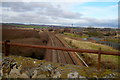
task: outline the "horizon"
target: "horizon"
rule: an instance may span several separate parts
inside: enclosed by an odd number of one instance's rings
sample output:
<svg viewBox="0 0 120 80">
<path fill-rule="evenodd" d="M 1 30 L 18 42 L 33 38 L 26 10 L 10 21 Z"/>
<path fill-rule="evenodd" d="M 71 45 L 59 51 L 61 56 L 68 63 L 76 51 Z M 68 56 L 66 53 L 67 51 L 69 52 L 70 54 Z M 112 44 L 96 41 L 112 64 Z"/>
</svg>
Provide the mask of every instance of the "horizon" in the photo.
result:
<svg viewBox="0 0 120 80">
<path fill-rule="evenodd" d="M 113 28 L 118 28 L 118 2 L 2 2 L 2 6 L 0 7 L 0 11 L 2 11 L 2 15 L 1 13 L 0 16 L 2 16 L 2 23 L 15 23 L 32 24 L 39 24 L 44 25 L 51 24 L 49 25 L 67 26 L 71 26 L 71 24 L 74 24 L 74 26 L 91 26 L 96 27 Z"/>
<path fill-rule="evenodd" d="M 53 24 L 55 25 L 51 24 L 36 24 L 32 23 L 34 24 L 30 23 L 32 24 L 26 23 L 0 23 L 1 24 L 13 24 L 18 25 L 16 24 L 20 25 L 33 26 L 31 25 L 36 26 L 44 26 L 48 27 L 51 26 L 55 27 L 68 28 L 66 27 L 71 28 L 99 28 L 103 29 L 107 28 L 112 29 L 120 29 L 119 27 L 102 27 L 90 26 L 75 26 L 69 25 L 71 26 L 61 25 L 57 25 Z"/>
</svg>

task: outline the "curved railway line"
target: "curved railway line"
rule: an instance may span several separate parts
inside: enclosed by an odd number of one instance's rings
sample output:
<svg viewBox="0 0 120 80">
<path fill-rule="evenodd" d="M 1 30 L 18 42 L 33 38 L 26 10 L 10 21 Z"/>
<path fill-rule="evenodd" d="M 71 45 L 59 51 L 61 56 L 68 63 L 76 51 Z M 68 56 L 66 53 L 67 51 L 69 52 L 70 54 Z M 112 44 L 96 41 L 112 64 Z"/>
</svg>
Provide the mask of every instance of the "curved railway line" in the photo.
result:
<svg viewBox="0 0 120 80">
<path fill-rule="evenodd" d="M 87 63 L 86 65 L 85 63 L 82 59 L 81 61 L 79 54 L 78 56 L 77 53 L 73 52 L 62 51 L 58 50 L 48 50 L 46 51 L 45 60 L 49 61 L 56 62 L 63 64 L 72 64 L 77 65 L 84 66 L 88 67 Z M 54 34 L 49 32 L 48 31 L 49 40 L 48 44 L 49 46 L 60 47 L 70 47 L 65 41 Z"/>
</svg>

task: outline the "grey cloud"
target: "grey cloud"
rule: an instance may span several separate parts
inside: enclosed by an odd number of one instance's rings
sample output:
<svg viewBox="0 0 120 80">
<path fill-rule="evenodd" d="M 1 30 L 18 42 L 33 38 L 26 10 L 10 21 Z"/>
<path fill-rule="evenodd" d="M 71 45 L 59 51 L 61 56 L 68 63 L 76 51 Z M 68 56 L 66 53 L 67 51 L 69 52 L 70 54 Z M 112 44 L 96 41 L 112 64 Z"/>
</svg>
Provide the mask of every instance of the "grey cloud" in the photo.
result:
<svg viewBox="0 0 120 80">
<path fill-rule="evenodd" d="M 17 12 L 21 12 L 26 11 L 24 12 L 29 11 L 34 11 L 36 9 L 42 9 L 40 10 L 48 8 L 52 8 L 52 5 L 50 3 L 44 2 L 38 2 L 40 3 L 34 2 L 29 2 L 31 3 L 23 2 L 3 2 L 2 5 L 2 7 L 12 8 L 10 9 Z"/>
<path fill-rule="evenodd" d="M 44 10 L 43 9 L 43 14 L 45 14 L 49 16 L 56 17 L 60 17 L 70 19 L 77 19 L 81 17 L 83 15 L 79 13 L 76 13 L 68 11 L 62 10 L 61 8 L 53 7 L 52 8 L 48 8 Z M 42 11 L 38 12 L 41 13 L 42 13 Z"/>
<path fill-rule="evenodd" d="M 3 12 L 2 18 L 3 16 L 3 22 L 15 22 L 28 23 L 32 22 L 30 23 L 36 23 L 53 24 L 64 24 L 62 25 L 67 24 L 72 24 L 73 21 L 74 23 L 75 24 L 82 26 L 106 26 L 110 27 L 108 26 L 116 27 L 117 25 L 117 21 L 118 23 L 117 19 L 115 20 L 100 20 L 93 18 L 82 18 L 82 14 L 81 13 L 77 13 L 70 11 L 69 11 L 62 9 L 60 5 L 54 5 L 50 3 L 42 2 L 37 3 L 37 2 L 28 3 L 18 2 L 4 2 L 2 5 L 3 8 L 10 8 L 10 11 L 16 13 L 14 14 L 18 14 L 14 16 L 13 14 L 6 13 L 4 14 Z M 5 11 L 5 12 L 9 12 L 9 10 Z M 83 22 L 81 21 L 78 20 L 83 20 Z"/>
<path fill-rule="evenodd" d="M 38 2 L 31 3 L 17 2 L 3 2 L 2 4 L 2 8 L 3 7 L 11 8 L 12 11 L 19 12 L 33 11 L 37 8 L 42 9 L 50 7 L 50 5 L 48 5 L 45 3 L 36 3 Z"/>
<path fill-rule="evenodd" d="M 22 3 L 24 2 L 3 2 L 2 5 L 2 7 L 11 8 L 12 11 L 21 12 L 28 11 L 32 11 L 34 9 L 32 8 L 27 4 Z"/>
<path fill-rule="evenodd" d="M 21 14 L 18 16 L 8 16 L 4 17 L 2 21 L 5 22 L 9 22 L 7 23 L 11 22 L 14 23 L 15 22 L 20 23 L 18 22 L 23 23 L 45 23 L 45 24 L 49 23 L 53 23 L 53 19 L 52 21 L 51 18 L 48 16 L 35 15 L 27 14 Z M 20 16 L 20 17 L 19 18 L 19 16 Z"/>
<path fill-rule="evenodd" d="M 56 6 L 51 4 L 51 3 L 44 2 L 38 3 L 37 2 L 31 3 L 16 2 L 11 2 L 7 3 L 9 2 L 4 2 L 2 6 L 7 8 L 11 8 L 12 11 L 19 12 L 24 12 L 31 11 L 32 13 L 32 11 L 36 12 L 41 15 L 43 15 L 55 17 L 59 17 L 71 19 L 75 19 L 76 17 L 76 19 L 81 17 L 83 15 L 79 13 L 69 12 L 71 11 L 66 11 L 60 8 L 62 7 L 60 5 L 56 5 Z"/>
<path fill-rule="evenodd" d="M 64 11 L 62 14 L 64 14 L 62 16 L 66 18 L 71 18 L 69 19 L 75 18 L 73 19 L 77 18 L 75 19 L 81 19 L 79 18 L 83 15 L 79 13 L 67 12 Z"/>
<path fill-rule="evenodd" d="M 37 23 L 52 24 L 59 24 L 68 25 L 73 24 L 65 19 L 59 18 L 54 17 L 56 18 L 53 18 L 49 16 L 42 15 L 38 15 L 36 14 L 35 16 L 31 16 L 31 14 L 23 14 L 25 15 L 21 14 L 21 17 L 15 16 L 17 17 L 13 16 L 15 17 L 10 17 L 8 16 L 3 18 L 3 21 L 8 22 L 14 22 L 29 23 Z M 80 26 L 92 26 L 95 27 L 93 26 L 104 27 L 117 27 L 118 26 L 117 23 L 117 19 L 115 20 L 105 20 L 91 19 L 84 19 L 85 22 L 81 22 L 81 21 L 74 23 L 75 26 L 76 24 Z"/>
<path fill-rule="evenodd" d="M 108 27 L 117 27 L 118 25 L 118 20 L 116 19 L 110 19 L 112 20 L 107 19 L 103 19 L 101 20 L 93 18 L 83 18 L 84 21 L 85 19 L 85 23 L 77 22 L 76 24 L 84 26 L 98 26 L 105 27 L 103 26 Z"/>
<path fill-rule="evenodd" d="M 117 27 L 118 25 L 117 21 L 118 23 L 117 19 L 115 20 L 94 20 L 90 23 L 93 25 L 98 26 L 102 26 L 113 27 Z"/>
</svg>

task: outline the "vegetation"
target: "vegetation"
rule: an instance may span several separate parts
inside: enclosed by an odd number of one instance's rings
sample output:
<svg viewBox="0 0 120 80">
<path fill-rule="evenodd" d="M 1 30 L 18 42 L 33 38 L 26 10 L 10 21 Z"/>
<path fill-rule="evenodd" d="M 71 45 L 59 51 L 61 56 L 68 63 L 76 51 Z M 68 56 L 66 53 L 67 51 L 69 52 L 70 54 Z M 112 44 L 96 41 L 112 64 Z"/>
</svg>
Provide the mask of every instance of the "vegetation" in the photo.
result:
<svg viewBox="0 0 120 80">
<path fill-rule="evenodd" d="M 40 37 L 37 31 L 33 30 L 28 30 L 14 29 L 3 29 L 2 32 L 2 40 L 6 40 L 17 39 L 30 38 L 40 38 Z"/>
<path fill-rule="evenodd" d="M 79 78 L 77 79 L 85 78 L 83 79 L 92 78 L 118 78 L 118 77 L 120 74 L 118 72 L 109 70 L 107 69 L 101 69 L 101 71 L 96 71 L 96 68 L 86 67 L 82 67 L 77 65 L 65 64 L 67 65 L 57 63 L 49 62 L 43 60 L 39 60 L 25 57 L 17 56 L 7 56 L 9 57 L 4 57 L 3 62 L 4 63 L 2 69 L 3 73 L 3 77 L 6 78 L 22 78 L 22 79 L 23 80 L 23 78 L 66 78 L 66 79 L 69 78 Z M 16 66 L 16 67 L 13 66 L 17 65 Z M 16 63 L 15 65 L 13 64 Z M 35 73 L 36 72 L 38 73 Z"/>
<path fill-rule="evenodd" d="M 2 38 L 3 42 L 5 40 L 9 40 L 13 43 L 22 43 L 26 44 L 41 45 L 46 45 L 48 40 L 47 34 L 43 32 L 39 33 L 38 32 L 34 30 L 30 30 L 16 29 L 3 29 L 2 34 Z M 35 58 L 40 59 L 44 59 L 44 54 L 45 56 L 46 49 L 38 49 L 23 47 L 17 47 L 13 46 L 9 48 L 12 48 L 10 49 L 10 53 L 13 55 L 17 55 L 22 56 Z M 3 50 L 2 50 L 3 52 L 5 51 Z M 4 50 L 4 47 L 3 48 Z"/>
<path fill-rule="evenodd" d="M 67 38 L 64 39 L 73 47 L 84 49 L 89 49 L 98 50 L 100 48 L 104 51 L 118 51 L 116 50 L 111 47 L 104 45 L 90 42 L 84 41 L 78 41 L 73 39 Z M 102 65 L 102 68 L 113 69 L 118 69 L 118 58 L 120 58 L 120 56 L 118 57 L 119 56 L 107 55 L 102 55 L 102 60 L 101 58 L 102 62 L 101 61 Z M 83 57 L 83 58 L 87 63 L 89 65 L 93 67 L 95 67 L 97 64 L 97 59 L 98 55 L 96 54 L 82 53 L 83 54 L 79 53 L 79 55 Z"/>
<path fill-rule="evenodd" d="M 87 38 L 87 36 L 82 36 L 70 33 L 64 33 L 64 34 L 72 37 L 83 38 Z"/>
<path fill-rule="evenodd" d="M 92 32 L 94 31 L 88 31 L 87 35 L 89 35 L 89 37 L 103 37 L 105 36 L 101 33 L 96 31 Z"/>
<path fill-rule="evenodd" d="M 47 28 L 49 27 L 41 26 L 29 25 L 14 25 L 18 27 L 19 27 L 32 28 Z"/>
<path fill-rule="evenodd" d="M 111 42 L 119 43 L 119 39 L 117 38 L 107 38 L 104 40 Z"/>
</svg>

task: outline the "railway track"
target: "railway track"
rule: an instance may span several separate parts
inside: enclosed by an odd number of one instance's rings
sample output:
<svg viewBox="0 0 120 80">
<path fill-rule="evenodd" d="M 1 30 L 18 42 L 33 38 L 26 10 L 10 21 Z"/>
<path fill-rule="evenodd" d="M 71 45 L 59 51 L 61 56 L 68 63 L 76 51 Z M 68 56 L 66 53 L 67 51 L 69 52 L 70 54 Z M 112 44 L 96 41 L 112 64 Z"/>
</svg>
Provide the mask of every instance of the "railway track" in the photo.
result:
<svg viewBox="0 0 120 80">
<path fill-rule="evenodd" d="M 45 55 L 45 57 L 44 57 L 46 61 L 52 61 L 53 55 L 52 57 L 52 52 L 56 53 L 55 52 L 55 50 L 51 50 L 47 49 Z M 48 42 L 47 46 L 51 46 L 53 42 L 50 37 L 49 35 L 49 39 L 50 39 Z"/>
<path fill-rule="evenodd" d="M 53 50 L 52 51 L 52 61 L 55 62 L 61 63 L 64 64 L 74 64 L 71 58 L 65 51 Z M 49 34 L 50 39 L 52 43 L 51 47 L 52 46 L 59 47 L 63 47 L 63 44 L 59 41 L 61 40 L 57 39 L 55 35 L 51 33 L 52 34 Z"/>
<path fill-rule="evenodd" d="M 85 61 L 80 57 L 80 54 L 79 56 L 77 52 L 70 52 L 70 55 L 74 57 L 72 58 L 75 59 L 76 63 L 76 64 L 81 65 L 81 62 L 84 66 L 89 67 Z M 60 42 L 61 40 L 63 44 L 64 42 L 65 47 L 71 48 L 72 47 L 68 45 L 65 41 L 66 40 L 61 39 L 58 37 L 56 38 L 60 39 Z M 60 36 L 60 35 L 59 34 L 59 36 Z"/>
<path fill-rule="evenodd" d="M 46 51 L 47 53 L 45 59 L 45 60 L 49 61 L 56 62 L 63 64 L 72 64 L 76 65 L 85 66 L 83 63 L 83 61 L 82 63 L 77 54 L 78 53 L 72 52 L 63 51 L 57 50 L 48 50 Z M 52 33 L 48 33 L 49 39 L 49 43 L 48 44 L 49 46 L 60 47 L 69 47 L 69 45 L 67 45 L 65 41 L 59 38 L 59 37 Z"/>
</svg>

